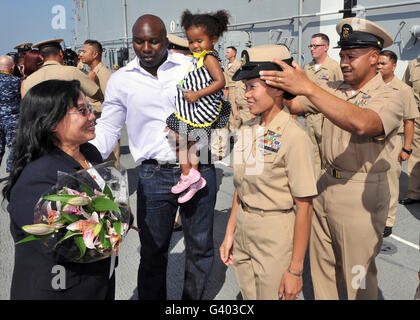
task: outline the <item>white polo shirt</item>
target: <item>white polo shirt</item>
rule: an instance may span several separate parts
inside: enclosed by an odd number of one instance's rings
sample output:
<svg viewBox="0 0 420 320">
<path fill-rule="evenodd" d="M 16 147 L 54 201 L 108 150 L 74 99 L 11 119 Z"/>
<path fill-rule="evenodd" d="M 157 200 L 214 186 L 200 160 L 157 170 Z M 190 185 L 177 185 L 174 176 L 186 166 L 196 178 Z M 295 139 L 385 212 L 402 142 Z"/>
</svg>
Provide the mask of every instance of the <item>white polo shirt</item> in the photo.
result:
<svg viewBox="0 0 420 320">
<path fill-rule="evenodd" d="M 102 114 L 96 125 L 96 138 L 90 142 L 95 145 L 105 159 L 109 156 L 120 136 L 125 122 L 127 127 L 130 151 L 134 159 L 138 163 L 148 159 L 154 159 L 164 162 L 176 160 L 176 153 L 170 146 L 166 138 L 167 132 L 164 132 L 166 125 L 166 119 L 175 109 L 176 86 L 184 77 L 192 63 L 192 59 L 181 54 L 168 52 L 168 58 L 158 69 L 156 78 L 140 66 L 138 56 L 133 60 L 112 75 L 107 85 L 104 102 L 102 106 Z"/>
</svg>

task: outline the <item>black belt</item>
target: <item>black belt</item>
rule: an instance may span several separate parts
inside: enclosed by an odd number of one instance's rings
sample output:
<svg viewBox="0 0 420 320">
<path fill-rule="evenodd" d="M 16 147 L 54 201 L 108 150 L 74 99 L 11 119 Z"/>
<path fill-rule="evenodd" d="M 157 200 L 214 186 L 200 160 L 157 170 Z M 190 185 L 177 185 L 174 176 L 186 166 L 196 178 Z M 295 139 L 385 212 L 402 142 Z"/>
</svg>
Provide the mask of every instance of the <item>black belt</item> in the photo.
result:
<svg viewBox="0 0 420 320">
<path fill-rule="evenodd" d="M 180 168 L 180 164 L 178 162 L 174 163 L 167 163 L 169 162 L 163 163 L 159 163 L 157 160 L 153 159 L 147 159 L 149 160 L 145 160 L 141 163 L 142 165 L 147 164 L 157 165 L 161 167 L 162 168 L 170 169 L 175 168 Z"/>
</svg>

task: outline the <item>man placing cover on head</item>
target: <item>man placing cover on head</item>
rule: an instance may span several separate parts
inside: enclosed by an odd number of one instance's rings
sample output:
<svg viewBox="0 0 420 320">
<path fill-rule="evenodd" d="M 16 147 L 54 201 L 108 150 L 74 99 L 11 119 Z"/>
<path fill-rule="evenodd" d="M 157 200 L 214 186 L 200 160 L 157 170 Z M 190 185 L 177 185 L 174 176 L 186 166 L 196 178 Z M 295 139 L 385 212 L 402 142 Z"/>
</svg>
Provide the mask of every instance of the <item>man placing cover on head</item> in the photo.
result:
<svg viewBox="0 0 420 320">
<path fill-rule="evenodd" d="M 295 69 L 280 61 L 276 61 L 284 71 L 262 71 L 262 77 L 268 84 L 276 86 L 294 94 L 306 96 L 314 106 L 312 112 L 322 112 L 325 118 L 323 123 L 321 149 L 326 164 L 318 183 L 319 196 L 314 199 L 314 209 L 310 245 L 311 272 L 316 299 L 339 299 L 339 286 L 344 284 L 349 299 L 377 299 L 378 289 L 375 259 L 381 248 L 382 236 L 389 209 L 389 201 L 390 195 L 387 174 L 393 160 L 391 153 L 393 146 L 391 140 L 399 128 L 403 113 L 403 107 L 397 92 L 385 84 L 376 69 L 380 50 L 393 44 L 392 37 L 382 28 L 366 19 L 348 18 L 340 21 L 336 28 L 340 36 L 340 64 L 345 81 L 332 84 L 326 91 L 308 79 L 301 67 L 295 64 Z M 296 108 L 291 112 L 298 113 L 310 112 L 309 108 Z"/>
</svg>

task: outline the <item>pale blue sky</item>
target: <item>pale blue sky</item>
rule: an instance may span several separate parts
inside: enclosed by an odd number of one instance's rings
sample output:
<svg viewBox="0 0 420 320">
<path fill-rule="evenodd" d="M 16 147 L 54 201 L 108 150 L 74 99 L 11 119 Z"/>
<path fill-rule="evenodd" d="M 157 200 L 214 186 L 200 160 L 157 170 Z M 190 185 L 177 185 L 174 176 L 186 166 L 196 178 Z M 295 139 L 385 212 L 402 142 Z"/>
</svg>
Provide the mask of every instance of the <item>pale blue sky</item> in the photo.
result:
<svg viewBox="0 0 420 320">
<path fill-rule="evenodd" d="M 72 19 L 74 15 L 74 4 L 73 0 L 1 0 L 0 5 L 0 55 L 5 54 L 11 51 L 16 51 L 12 48 L 18 44 L 24 42 L 30 42 L 34 43 L 53 38 L 64 38 L 66 46 L 70 47 L 73 41 L 73 37 L 74 23 Z M 57 11 L 55 14 L 51 12 L 55 6 L 61 6 L 65 8 L 65 29 L 55 29 L 52 24 L 53 20 L 55 21 L 55 28 L 59 26 L 63 26 L 57 16 Z"/>
</svg>

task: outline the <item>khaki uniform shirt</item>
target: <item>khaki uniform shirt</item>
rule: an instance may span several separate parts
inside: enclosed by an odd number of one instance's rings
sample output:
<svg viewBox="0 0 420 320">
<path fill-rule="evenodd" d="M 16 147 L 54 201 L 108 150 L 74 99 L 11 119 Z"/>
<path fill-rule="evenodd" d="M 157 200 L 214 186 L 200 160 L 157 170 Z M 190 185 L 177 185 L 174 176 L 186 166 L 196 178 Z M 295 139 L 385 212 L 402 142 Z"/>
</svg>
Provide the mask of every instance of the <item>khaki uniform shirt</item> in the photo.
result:
<svg viewBox="0 0 420 320">
<path fill-rule="evenodd" d="M 419 113 L 418 106 L 416 102 L 414 94 L 413 89 L 406 84 L 395 76 L 394 76 L 392 80 L 387 84 L 394 89 L 398 90 L 400 98 L 403 104 L 403 120 L 411 119 L 415 119 L 420 115 Z M 404 134 L 404 126 L 403 122 L 402 122 L 398 131 L 398 134 Z"/>
<path fill-rule="evenodd" d="M 268 211 L 288 210 L 293 207 L 293 197 L 304 197 L 315 196 L 317 193 L 312 144 L 304 129 L 283 109 L 271 122 L 267 127 L 259 127 L 261 118 L 258 116 L 242 125 L 240 134 L 234 148 L 234 185 L 242 202 L 250 208 Z"/>
<path fill-rule="evenodd" d="M 235 87 L 237 94 L 236 98 L 236 102 L 238 106 L 246 107 L 246 109 L 248 105 L 246 97 L 245 98 L 246 87 L 243 81 L 236 81 Z"/>
<path fill-rule="evenodd" d="M 230 63 L 226 66 L 224 70 L 225 82 L 225 87 L 230 89 L 231 87 L 235 87 L 235 85 L 236 81 L 233 81 L 232 78 L 233 76 L 236 72 L 241 66 L 240 62 L 239 61 L 235 59 L 234 62 Z"/>
<path fill-rule="evenodd" d="M 310 62 L 309 64 L 305 65 L 304 70 L 309 79 L 320 87 L 325 88 L 328 82 L 335 81 L 339 81 L 343 80 L 343 75 L 339 63 L 334 60 L 328 56 L 321 65 L 318 70 L 316 70 L 314 61 Z M 302 107 L 308 104 L 311 104 L 307 98 L 303 96 L 298 96 L 299 101 Z"/>
<path fill-rule="evenodd" d="M 97 77 L 97 83 L 99 86 L 104 96 L 105 96 L 105 92 L 108 80 L 112 74 L 110 70 L 101 62 L 92 70 L 96 73 Z M 101 101 L 88 98 L 89 103 L 94 107 L 95 111 L 100 112 L 102 111 L 102 105 Z"/>
<path fill-rule="evenodd" d="M 41 68 L 32 74 L 25 80 L 24 87 L 24 94 L 26 94 L 29 89 L 38 84 L 45 81 L 50 80 L 76 80 L 80 81 L 81 89 L 87 96 L 93 96 L 100 88 L 82 72 L 76 67 L 70 66 L 65 66 L 55 61 L 46 61 Z"/>
<path fill-rule="evenodd" d="M 382 77 L 379 73 L 362 88 L 353 94 L 351 85 L 344 82 L 336 82 L 328 84 L 328 91 L 341 99 L 353 104 L 361 108 L 366 108 L 375 111 L 381 118 L 385 134 L 378 137 L 364 137 L 355 135 L 338 127 L 325 117 L 322 130 L 322 144 L 321 142 L 322 153 L 327 165 L 339 170 L 350 172 L 372 173 L 385 172 L 390 168 L 391 158 L 391 152 L 394 146 L 389 141 L 396 133 L 401 123 L 403 112 L 403 108 L 401 100 L 398 95 L 398 91 L 388 87 L 383 81 Z M 317 110 L 303 110 L 313 112 Z"/>
<path fill-rule="evenodd" d="M 413 60 L 409 63 L 402 80 L 411 87 L 413 88 L 417 104 L 420 109 L 420 58 L 418 58 Z"/>
</svg>

